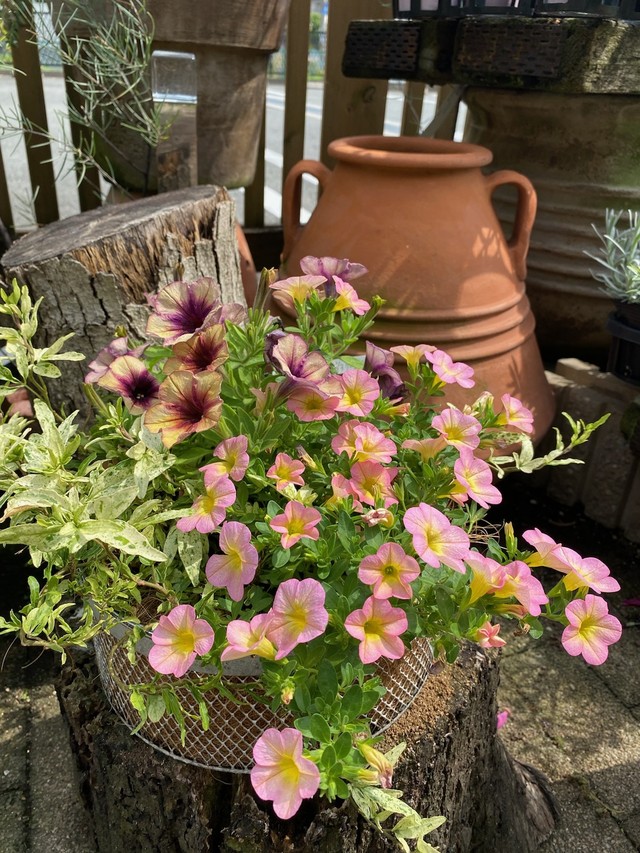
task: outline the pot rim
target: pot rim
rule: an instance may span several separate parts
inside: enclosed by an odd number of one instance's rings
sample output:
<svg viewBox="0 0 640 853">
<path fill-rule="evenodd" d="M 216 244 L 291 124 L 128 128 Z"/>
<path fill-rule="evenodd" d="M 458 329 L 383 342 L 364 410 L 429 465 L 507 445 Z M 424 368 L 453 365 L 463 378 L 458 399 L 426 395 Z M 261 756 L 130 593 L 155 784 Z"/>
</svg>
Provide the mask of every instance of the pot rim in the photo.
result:
<svg viewBox="0 0 640 853">
<path fill-rule="evenodd" d="M 493 154 L 489 149 L 478 145 L 416 136 L 405 136 L 363 135 L 335 139 L 328 145 L 328 154 L 340 161 L 363 165 L 374 165 L 378 168 L 385 167 L 415 169 L 465 169 L 485 166 L 492 162 Z"/>
</svg>

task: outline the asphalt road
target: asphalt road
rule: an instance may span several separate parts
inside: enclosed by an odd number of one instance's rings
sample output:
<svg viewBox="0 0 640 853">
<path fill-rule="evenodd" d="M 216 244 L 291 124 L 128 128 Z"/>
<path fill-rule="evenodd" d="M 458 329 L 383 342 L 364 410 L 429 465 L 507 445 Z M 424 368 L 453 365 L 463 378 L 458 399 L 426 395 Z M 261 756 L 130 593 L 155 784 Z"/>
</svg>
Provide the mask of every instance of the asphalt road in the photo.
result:
<svg viewBox="0 0 640 853">
<path fill-rule="evenodd" d="M 278 82 L 269 84 L 267 94 L 266 141 L 265 157 L 266 173 L 265 198 L 265 216 L 267 224 L 279 223 L 281 212 L 282 154 L 284 107 L 284 86 Z M 0 146 L 8 182 L 13 215 L 18 231 L 33 227 L 34 218 L 31 203 L 32 192 L 28 172 L 24 144 L 19 134 L 12 135 L 2 128 L 3 121 L 0 116 Z M 73 164 L 61 145 L 53 144 L 52 155 L 57 177 L 58 201 L 61 219 L 79 212 Z M 49 128 L 54 137 L 61 140 L 69 137 L 63 81 L 60 73 L 44 74 L 44 85 Z M 323 89 L 322 83 L 310 83 L 307 97 L 304 158 L 319 159 Z M 386 135 L 399 135 L 403 98 L 400 85 L 390 85 L 387 103 L 384 131 Z M 17 101 L 14 79 L 4 72 L 0 77 L 0 106 L 15 127 L 19 126 L 14 105 Z M 314 179 L 305 177 L 303 183 L 302 220 L 307 219 L 315 204 L 316 184 Z M 428 91 L 423 104 L 421 126 L 428 124 L 435 110 L 435 94 Z M 239 219 L 243 219 L 243 191 L 233 191 L 237 203 Z"/>
</svg>

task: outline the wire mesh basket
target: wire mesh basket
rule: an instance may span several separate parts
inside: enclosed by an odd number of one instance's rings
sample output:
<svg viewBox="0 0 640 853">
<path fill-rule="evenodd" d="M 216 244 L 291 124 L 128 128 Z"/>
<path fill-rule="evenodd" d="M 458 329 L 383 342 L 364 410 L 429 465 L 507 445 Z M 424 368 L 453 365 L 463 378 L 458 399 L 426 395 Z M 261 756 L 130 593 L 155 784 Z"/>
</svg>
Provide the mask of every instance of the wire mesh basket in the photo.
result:
<svg viewBox="0 0 640 853">
<path fill-rule="evenodd" d="M 274 712 L 265 704 L 252 701 L 235 702 L 214 690 L 202 691 L 207 704 L 211 727 L 204 732 L 200 722 L 198 703 L 187 686 L 174 689 L 185 715 L 186 737 L 182 745 L 179 725 L 173 716 L 166 714 L 157 722 L 146 721 L 136 734 L 158 750 L 176 759 L 209 769 L 246 774 L 253 764 L 252 752 L 254 744 L 267 728 L 292 725 L 292 718 L 285 707 Z M 378 673 L 387 691 L 369 715 L 373 733 L 380 733 L 406 711 L 424 684 L 433 663 L 432 651 L 428 641 L 421 638 L 414 641 L 400 661 L 385 661 L 379 667 Z M 144 640 L 134 664 L 130 663 L 126 646 L 119 637 L 109 633 L 101 633 L 94 638 L 96 659 L 104 691 L 112 708 L 131 729 L 140 722 L 137 712 L 131 704 L 126 685 L 150 681 L 156 673 L 148 663 Z M 255 685 L 260 673 L 259 659 L 249 658 L 224 664 L 225 682 L 231 690 L 249 684 Z M 239 674 L 229 674 L 229 669 L 237 670 Z M 232 668 L 229 664 L 240 665 Z"/>
</svg>

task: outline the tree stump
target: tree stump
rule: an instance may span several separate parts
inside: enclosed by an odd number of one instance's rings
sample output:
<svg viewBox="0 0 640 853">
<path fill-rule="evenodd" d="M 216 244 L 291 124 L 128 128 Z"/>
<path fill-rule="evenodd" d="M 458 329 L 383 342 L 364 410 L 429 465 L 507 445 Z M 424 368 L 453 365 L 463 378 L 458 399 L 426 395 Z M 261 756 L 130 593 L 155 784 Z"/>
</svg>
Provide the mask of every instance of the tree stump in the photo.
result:
<svg viewBox="0 0 640 853">
<path fill-rule="evenodd" d="M 225 189 L 213 186 L 200 186 L 94 210 L 47 225 L 15 242 L 2 258 L 3 274 L 8 283 L 14 278 L 28 286 L 34 299 L 43 298 L 40 314 L 41 322 L 37 342 L 39 346 L 48 346 L 60 336 L 72 332 L 76 335 L 69 346 L 84 353 L 90 359 L 113 339 L 115 327 L 122 326 L 139 339 L 144 339 L 148 309 L 145 295 L 176 279 L 191 280 L 205 275 L 219 281 L 221 301 L 245 303 L 236 236 L 235 205 Z M 67 363 L 63 376 L 49 386 L 55 406 L 64 405 L 67 411 L 88 411 L 82 385 L 87 363 Z"/>
<path fill-rule="evenodd" d="M 84 795 L 94 821 L 97 846 L 100 853 L 147 853 L 237 851 L 244 853 L 380 853 L 396 850 L 360 817 L 350 801 L 337 805 L 315 798 L 306 802 L 292 821 L 277 820 L 270 807 L 254 795 L 247 775 L 209 771 L 167 757 L 131 734 L 106 703 L 93 658 L 86 656 L 64 667 L 58 686 L 62 709 L 70 727 L 72 747 L 83 779 Z M 384 749 L 403 740 L 409 744 L 394 775 L 394 786 L 405 791 L 405 799 L 424 816 L 444 814 L 448 821 L 429 838 L 445 853 L 533 853 L 554 828 L 555 808 L 546 781 L 538 772 L 511 759 L 496 732 L 496 692 L 499 680 L 498 657 L 467 645 L 455 665 L 433 670 L 412 707 L 385 734 Z"/>
</svg>

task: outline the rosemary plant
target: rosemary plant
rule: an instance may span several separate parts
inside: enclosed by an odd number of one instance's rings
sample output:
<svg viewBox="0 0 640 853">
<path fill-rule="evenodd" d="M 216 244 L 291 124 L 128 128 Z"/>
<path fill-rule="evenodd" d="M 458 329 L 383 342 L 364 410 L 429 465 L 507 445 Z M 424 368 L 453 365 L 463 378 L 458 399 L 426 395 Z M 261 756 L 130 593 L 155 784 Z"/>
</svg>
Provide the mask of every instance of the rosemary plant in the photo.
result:
<svg viewBox="0 0 640 853">
<path fill-rule="evenodd" d="M 59 0 L 54 5 L 54 32 L 39 36 L 52 48 L 58 51 L 64 68 L 69 90 L 68 111 L 72 132 L 70 137 L 62 125 L 58 132 L 36 126 L 25 117 L 16 105 L 0 106 L 0 126 L 6 135 L 18 135 L 26 131 L 42 140 L 55 143 L 71 156 L 66 160 L 77 169 L 79 181 L 85 178 L 89 169 L 96 168 L 106 181 L 126 191 L 112 163 L 121 157 L 137 174 L 136 182 L 145 192 L 148 188 L 154 149 L 167 134 L 169 126 L 152 99 L 150 80 L 150 67 L 154 26 L 145 2 L 129 3 L 119 0 L 104 5 L 105 13 L 96 13 L 96 5 L 76 0 Z M 26 28 L 34 42 L 38 37 L 35 31 L 30 0 L 0 0 L 0 16 L 10 43 L 14 42 L 20 27 Z M 128 143 L 126 152 L 120 148 L 119 139 L 124 132 L 136 136 L 142 152 L 142 157 L 131 157 Z"/>
</svg>

